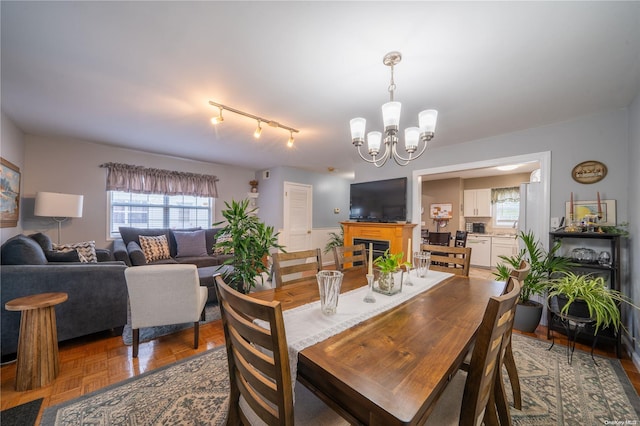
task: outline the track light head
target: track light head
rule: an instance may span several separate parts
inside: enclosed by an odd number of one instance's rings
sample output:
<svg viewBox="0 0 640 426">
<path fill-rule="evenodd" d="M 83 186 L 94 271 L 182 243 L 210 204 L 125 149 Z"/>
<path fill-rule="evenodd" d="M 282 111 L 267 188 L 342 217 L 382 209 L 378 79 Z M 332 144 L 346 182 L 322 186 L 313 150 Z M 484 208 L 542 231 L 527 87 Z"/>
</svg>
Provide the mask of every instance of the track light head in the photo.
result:
<svg viewBox="0 0 640 426">
<path fill-rule="evenodd" d="M 293 131 L 290 131 L 290 138 L 288 140 L 287 145 L 289 148 L 293 147 L 294 142 Z"/>
<path fill-rule="evenodd" d="M 224 121 L 224 119 L 222 115 L 223 108 L 219 108 L 219 114 L 217 117 L 213 117 L 211 120 L 212 124 L 216 125 Z"/>
<path fill-rule="evenodd" d="M 254 133 L 254 137 L 257 139 L 259 139 L 261 135 L 262 129 L 260 124 L 261 124 L 260 120 L 258 120 L 257 128 L 255 129 Z"/>
</svg>

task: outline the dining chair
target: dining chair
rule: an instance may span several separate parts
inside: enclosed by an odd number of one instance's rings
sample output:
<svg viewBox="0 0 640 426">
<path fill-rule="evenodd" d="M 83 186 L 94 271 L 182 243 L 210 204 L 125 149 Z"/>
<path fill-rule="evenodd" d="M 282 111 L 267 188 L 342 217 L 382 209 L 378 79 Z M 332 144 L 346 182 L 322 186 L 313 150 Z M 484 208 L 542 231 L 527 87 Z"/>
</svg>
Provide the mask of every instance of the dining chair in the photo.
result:
<svg viewBox="0 0 640 426">
<path fill-rule="evenodd" d="M 429 232 L 428 237 L 428 244 L 434 245 L 449 246 L 451 238 L 451 232 Z"/>
<path fill-rule="evenodd" d="M 504 365 L 507 371 L 511 385 L 513 396 L 514 406 L 517 410 L 522 408 L 522 401 L 521 390 L 518 373 L 512 349 L 512 331 L 510 330 L 507 337 L 507 343 L 504 358 Z M 517 269 L 513 269 L 510 273 L 510 278 L 507 282 L 504 293 L 510 292 L 510 281 L 517 280 L 521 287 L 524 281 L 530 273 L 531 265 L 523 259 Z"/>
<path fill-rule="evenodd" d="M 162 264 L 158 265 L 145 265 L 126 268 L 124 272 L 129 296 L 130 312 L 132 334 L 133 358 L 137 357 L 139 348 L 139 328 L 194 322 L 194 349 L 198 349 L 199 337 L 199 320 L 203 318 L 204 309 L 208 296 L 208 288 L 200 285 L 196 264 Z"/>
<path fill-rule="evenodd" d="M 422 244 L 420 247 L 422 251 L 427 251 L 431 253 L 431 263 L 429 269 L 444 272 L 449 272 L 458 275 L 469 276 L 471 249 L 470 247 L 449 247 L 427 244 Z"/>
<path fill-rule="evenodd" d="M 499 385 L 499 371 L 506 345 L 506 338 L 513 325 L 513 319 L 520 290 L 520 283 L 511 279 L 512 289 L 506 294 L 489 299 L 483 318 L 478 330 L 469 366 L 468 371 L 458 371 L 451 380 L 438 400 L 434 409 L 426 421 L 426 425 L 458 424 L 462 426 L 483 424 L 492 425 L 503 424 L 511 424 L 511 418 L 507 406 L 506 417 L 498 419 L 499 412 L 505 409 L 504 404 L 506 400 L 503 386 Z"/>
<path fill-rule="evenodd" d="M 283 316 L 280 301 L 262 301 L 240 293 L 225 284 L 221 276 L 216 276 L 216 286 L 223 326 L 229 371 L 230 395 L 227 421 L 227 425 L 295 425 L 322 424 L 341 425 L 349 423 L 300 383 L 295 386 L 295 402 Z M 256 324 L 256 320 L 262 321 L 268 328 Z"/>
<path fill-rule="evenodd" d="M 367 268 L 367 253 L 365 248 L 365 244 L 356 244 L 358 245 L 344 246 L 334 246 L 333 250 L 335 265 L 336 269 L 340 271 L 356 267 L 360 268 L 362 267 Z"/>
<path fill-rule="evenodd" d="M 465 231 L 462 231 L 458 230 L 455 235 L 454 244 L 455 247 L 466 247 L 467 235 L 469 234 Z"/>
<path fill-rule="evenodd" d="M 320 249 L 309 250 L 285 253 L 272 253 L 274 274 L 276 288 L 291 284 L 302 282 L 316 282 L 316 274 L 322 267 L 322 259 Z"/>
</svg>

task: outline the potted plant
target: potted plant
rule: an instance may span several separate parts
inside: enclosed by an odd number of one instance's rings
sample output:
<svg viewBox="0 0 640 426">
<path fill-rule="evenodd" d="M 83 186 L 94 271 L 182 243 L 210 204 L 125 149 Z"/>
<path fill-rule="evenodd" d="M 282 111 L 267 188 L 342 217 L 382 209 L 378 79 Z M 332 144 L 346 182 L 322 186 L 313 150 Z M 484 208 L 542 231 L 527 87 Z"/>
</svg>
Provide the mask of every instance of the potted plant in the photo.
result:
<svg viewBox="0 0 640 426">
<path fill-rule="evenodd" d="M 284 249 L 278 242 L 278 235 L 272 226 L 268 226 L 255 215 L 255 208 L 250 208 L 248 199 L 237 202 L 233 199 L 230 204 L 225 202 L 226 209 L 221 212 L 226 221 L 226 225 L 221 230 L 219 234 L 227 237 L 221 238 L 215 243 L 215 248 L 226 254 L 232 254 L 233 257 L 224 262 L 233 266 L 232 270 L 225 275 L 225 280 L 229 285 L 242 292 L 247 293 L 255 286 L 256 275 L 262 277 L 261 273 L 266 269 L 265 260 L 271 249 Z M 217 222 L 214 226 L 220 225 L 225 222 Z"/>
<path fill-rule="evenodd" d="M 409 265 L 409 262 L 403 262 L 404 253 L 391 254 L 388 248 L 382 256 L 377 257 L 373 262 L 373 264 L 379 271 L 377 283 L 379 291 L 386 294 L 392 294 L 401 290 L 402 278 L 400 276 L 400 282 L 396 287 L 396 274 L 401 268 L 403 266 Z"/>
<path fill-rule="evenodd" d="M 563 257 L 555 256 L 560 246 L 559 240 L 547 253 L 540 242 L 536 240 L 533 231 L 521 231 L 517 236 L 523 243 L 524 247 L 515 256 L 498 256 L 505 262 L 498 264 L 497 270 L 494 274 L 498 280 L 506 281 L 512 269 L 517 269 L 523 259 L 532 265 L 530 272 L 522 284 L 514 321 L 514 328 L 527 332 L 534 332 L 539 323 L 542 315 L 543 304 L 530 299 L 533 295 L 544 295 L 550 274 L 567 271 L 572 264 L 570 259 Z"/>
<path fill-rule="evenodd" d="M 590 274 L 582 275 L 571 272 L 566 272 L 548 281 L 549 290 L 548 297 L 550 303 L 556 297 L 559 311 L 562 314 L 594 319 L 595 335 L 600 328 L 613 327 L 617 334 L 621 324 L 620 304 L 625 303 L 636 309 L 640 309 L 626 296 L 619 291 L 608 288 L 603 277 Z"/>
<path fill-rule="evenodd" d="M 331 251 L 335 247 L 344 246 L 344 229 L 342 224 L 340 224 L 340 233 L 332 232 L 329 233 L 329 239 L 326 244 L 324 250 L 325 254 Z"/>
</svg>

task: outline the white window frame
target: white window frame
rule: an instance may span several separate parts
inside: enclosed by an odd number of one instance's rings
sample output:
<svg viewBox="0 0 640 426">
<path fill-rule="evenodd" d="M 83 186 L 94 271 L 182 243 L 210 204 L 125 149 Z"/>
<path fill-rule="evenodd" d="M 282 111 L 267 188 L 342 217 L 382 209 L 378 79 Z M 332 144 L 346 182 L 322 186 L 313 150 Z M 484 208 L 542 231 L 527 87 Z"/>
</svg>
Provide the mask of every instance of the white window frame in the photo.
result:
<svg viewBox="0 0 640 426">
<path fill-rule="evenodd" d="M 203 210 L 208 210 L 208 221 L 206 228 L 210 228 L 211 224 L 215 222 L 215 198 L 209 197 L 209 208 L 201 207 L 193 207 L 177 205 L 172 205 L 168 203 L 170 195 L 164 195 L 164 200 L 163 208 L 165 212 L 163 215 L 163 226 L 158 226 L 158 228 L 169 228 L 168 219 L 169 218 L 168 209 L 173 208 L 181 208 Z M 112 197 L 113 192 L 118 192 L 129 193 L 126 191 L 107 191 L 107 228 L 106 230 L 107 240 L 112 240 L 121 238 L 121 237 L 118 231 L 111 233 L 113 208 Z M 130 204 L 132 205 L 145 206 L 144 202 L 137 204 Z M 148 204 L 151 206 L 158 207 L 158 204 Z M 200 197 L 204 199 L 208 197 Z"/>
<path fill-rule="evenodd" d="M 493 213 L 493 223 L 494 227 L 499 228 L 513 228 L 515 223 L 517 222 L 518 218 L 514 219 L 504 220 L 499 219 L 498 214 L 499 216 L 499 210 L 498 205 L 506 202 L 495 202 L 492 209 Z M 518 205 L 517 209 L 519 213 L 519 208 L 520 200 L 508 203 L 513 203 Z"/>
</svg>

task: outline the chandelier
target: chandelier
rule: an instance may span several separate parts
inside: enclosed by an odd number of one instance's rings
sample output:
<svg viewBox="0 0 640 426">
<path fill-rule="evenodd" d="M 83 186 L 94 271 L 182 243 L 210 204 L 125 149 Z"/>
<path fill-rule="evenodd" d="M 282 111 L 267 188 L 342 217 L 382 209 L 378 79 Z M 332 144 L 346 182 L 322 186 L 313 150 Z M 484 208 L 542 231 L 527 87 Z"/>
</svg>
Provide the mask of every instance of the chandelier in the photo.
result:
<svg viewBox="0 0 640 426">
<path fill-rule="evenodd" d="M 352 141 L 362 159 L 381 168 L 391 156 L 398 165 L 404 166 L 422 155 L 426 149 L 428 143 L 434 136 L 437 118 L 438 110 L 424 110 L 418 114 L 419 127 L 409 127 L 404 130 L 404 146 L 408 156 L 404 158 L 397 150 L 401 103 L 394 101 L 394 92 L 396 88 L 394 80 L 394 66 L 400 62 L 402 57 L 400 52 L 394 51 L 386 54 L 383 59 L 383 64 L 391 68 L 391 77 L 388 89 L 390 97 L 390 101 L 382 105 L 382 111 L 384 127 L 384 140 L 382 133 L 378 131 L 372 131 L 367 134 L 368 155 L 372 158 L 365 157 L 361 151 L 364 140 L 366 120 L 362 118 L 353 118 L 350 122 Z M 381 142 L 384 142 L 384 152 L 380 155 Z M 418 149 L 422 143 L 422 147 Z"/>
</svg>

